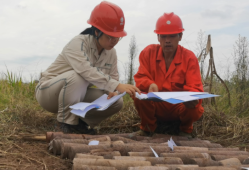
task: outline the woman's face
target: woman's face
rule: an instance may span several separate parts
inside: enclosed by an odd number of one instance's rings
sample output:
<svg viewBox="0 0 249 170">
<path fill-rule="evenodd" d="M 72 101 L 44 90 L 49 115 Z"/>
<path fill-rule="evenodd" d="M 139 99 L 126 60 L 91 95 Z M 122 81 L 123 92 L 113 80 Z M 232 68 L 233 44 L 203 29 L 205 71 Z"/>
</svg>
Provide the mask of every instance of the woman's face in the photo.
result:
<svg viewBox="0 0 249 170">
<path fill-rule="evenodd" d="M 109 50 L 113 48 L 118 42 L 120 39 L 120 37 L 113 37 L 108 35 L 104 33 L 103 34 L 98 40 L 99 43 L 101 47 L 107 50 Z"/>
</svg>

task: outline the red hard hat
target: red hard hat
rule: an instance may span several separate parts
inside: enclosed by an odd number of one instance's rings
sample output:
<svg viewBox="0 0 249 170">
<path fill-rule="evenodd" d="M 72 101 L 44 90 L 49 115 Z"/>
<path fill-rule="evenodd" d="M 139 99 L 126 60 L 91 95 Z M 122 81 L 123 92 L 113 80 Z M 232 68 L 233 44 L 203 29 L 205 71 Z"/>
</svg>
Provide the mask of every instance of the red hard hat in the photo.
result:
<svg viewBox="0 0 249 170">
<path fill-rule="evenodd" d="M 93 26 L 97 28 L 104 33 L 114 37 L 123 37 L 127 35 L 126 31 L 124 31 L 125 20 L 124 15 L 122 9 L 118 6 L 112 3 L 105 1 L 102 2 L 94 8 L 91 14 L 90 19 L 86 22 Z"/>
<path fill-rule="evenodd" d="M 182 22 L 179 16 L 174 14 L 173 12 L 169 13 L 164 13 L 157 21 L 156 25 L 156 29 L 153 31 L 157 34 L 174 34 L 183 32 L 184 30 Z"/>
</svg>

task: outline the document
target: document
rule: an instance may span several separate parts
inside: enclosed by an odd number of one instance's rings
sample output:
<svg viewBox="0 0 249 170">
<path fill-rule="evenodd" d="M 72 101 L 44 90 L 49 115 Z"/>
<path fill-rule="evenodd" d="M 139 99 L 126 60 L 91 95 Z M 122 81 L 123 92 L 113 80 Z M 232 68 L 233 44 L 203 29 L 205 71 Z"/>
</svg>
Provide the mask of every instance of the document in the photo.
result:
<svg viewBox="0 0 249 170">
<path fill-rule="evenodd" d="M 81 102 L 80 102 L 68 107 L 72 109 L 71 112 L 72 113 L 78 116 L 80 116 L 84 118 L 87 112 L 90 110 L 95 108 L 96 109 L 99 111 L 101 111 L 105 110 L 109 107 L 119 99 L 125 95 L 126 93 L 125 91 L 124 93 L 114 96 L 110 99 L 107 99 L 108 95 L 106 94 L 104 94 L 100 97 L 91 103 Z"/>
<path fill-rule="evenodd" d="M 147 94 L 141 94 L 139 95 L 136 91 L 136 97 L 141 100 L 150 100 L 158 102 L 162 102 L 163 101 L 168 102 L 172 104 L 177 104 L 189 101 L 201 99 L 213 97 L 216 97 L 220 95 L 218 95 L 210 94 L 206 92 L 189 92 L 184 91 L 180 92 L 151 92 Z"/>
</svg>

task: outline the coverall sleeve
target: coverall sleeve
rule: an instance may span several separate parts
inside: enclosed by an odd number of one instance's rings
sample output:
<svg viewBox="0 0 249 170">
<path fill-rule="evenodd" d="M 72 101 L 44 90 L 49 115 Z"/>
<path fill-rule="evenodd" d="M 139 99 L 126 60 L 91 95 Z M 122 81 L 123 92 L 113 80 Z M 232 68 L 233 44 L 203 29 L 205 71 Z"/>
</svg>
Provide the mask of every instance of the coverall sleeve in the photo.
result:
<svg viewBox="0 0 249 170">
<path fill-rule="evenodd" d="M 149 58 L 150 54 L 148 50 L 144 50 L 140 53 L 139 60 L 140 65 L 138 71 L 134 76 L 134 79 L 136 83 L 136 85 L 140 90 L 144 92 L 148 92 L 149 86 L 153 83 L 155 83 L 151 75 L 150 71 L 151 65 L 150 67 L 150 62 Z"/>
<path fill-rule="evenodd" d="M 101 70 L 96 67 L 93 67 L 90 62 L 88 56 L 86 52 L 87 50 L 87 46 L 84 42 L 80 49 L 77 47 L 79 46 L 77 42 L 71 42 L 67 48 L 63 50 L 63 55 L 67 63 L 74 69 L 76 73 L 80 74 L 85 80 L 101 89 L 104 89 L 111 92 L 114 92 L 119 83 L 117 80 L 111 78 L 111 76 L 103 73 Z"/>
<path fill-rule="evenodd" d="M 110 71 L 110 75 L 112 79 L 119 81 L 119 74 L 117 64 L 117 58 L 116 51 L 112 54 L 115 56 L 113 56 L 115 59 L 113 64 L 112 62 L 112 66 Z"/>
</svg>

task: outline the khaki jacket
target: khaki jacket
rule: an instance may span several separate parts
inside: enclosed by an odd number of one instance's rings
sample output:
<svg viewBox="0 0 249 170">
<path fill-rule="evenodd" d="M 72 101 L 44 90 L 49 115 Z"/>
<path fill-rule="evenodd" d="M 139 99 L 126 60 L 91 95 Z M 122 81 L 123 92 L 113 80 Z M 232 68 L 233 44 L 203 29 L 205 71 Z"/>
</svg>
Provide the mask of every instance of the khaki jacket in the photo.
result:
<svg viewBox="0 0 249 170">
<path fill-rule="evenodd" d="M 98 55 L 97 47 L 94 41 L 94 37 L 91 35 L 82 35 L 80 34 L 72 39 L 65 47 L 53 63 L 49 66 L 47 70 L 41 73 L 40 83 L 41 83 L 68 71 L 73 70 L 84 78 L 85 80 L 101 89 L 103 89 L 111 92 L 115 91 L 115 90 L 119 83 L 119 76 L 117 66 L 117 58 L 116 51 L 114 48 L 110 50 L 103 50 L 101 54 L 102 55 Z"/>
</svg>

